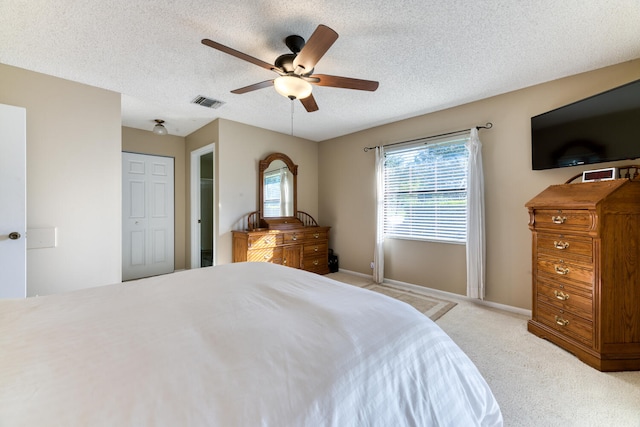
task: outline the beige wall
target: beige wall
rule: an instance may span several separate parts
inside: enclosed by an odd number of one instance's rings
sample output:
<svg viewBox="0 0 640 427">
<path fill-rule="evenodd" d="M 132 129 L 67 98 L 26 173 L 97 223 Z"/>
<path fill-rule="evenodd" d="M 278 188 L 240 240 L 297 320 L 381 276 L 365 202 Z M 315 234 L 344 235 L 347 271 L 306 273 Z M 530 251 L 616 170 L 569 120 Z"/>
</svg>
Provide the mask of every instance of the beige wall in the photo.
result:
<svg viewBox="0 0 640 427">
<path fill-rule="evenodd" d="M 286 153 L 299 166 L 298 183 L 298 209 L 305 211 L 321 220 L 318 216 L 318 143 L 295 137 L 223 119 L 219 119 L 186 137 L 188 153 L 205 145 L 216 142 L 215 160 L 216 176 L 214 186 L 216 193 L 216 210 L 214 217 L 217 249 L 216 254 L 216 264 L 230 263 L 232 259 L 232 230 L 244 228 L 246 224 L 242 220 L 246 214 L 256 210 L 258 205 L 257 174 L 259 160 L 274 152 Z M 190 168 L 187 164 L 187 174 Z"/>
<path fill-rule="evenodd" d="M 218 152 L 219 124 L 220 120 L 215 120 L 189 135 L 185 139 L 186 149 L 185 156 L 186 186 L 185 190 L 186 198 L 186 204 L 185 209 L 186 217 L 185 226 L 186 240 L 185 255 L 187 268 L 191 267 L 191 210 L 190 184 L 191 168 L 191 153 L 196 150 L 214 143 L 214 154 L 213 158 L 214 168 L 214 180 L 213 184 L 214 190 L 214 208 L 213 215 L 214 227 L 213 231 L 216 242 L 214 250 L 217 253 L 219 245 L 217 241 L 218 225 L 219 184 L 218 173 Z M 215 260 L 214 265 L 219 263 Z"/>
<path fill-rule="evenodd" d="M 121 281 L 121 119 L 120 94 L 5 65 L 0 63 L 0 103 L 26 107 L 27 114 L 27 228 L 57 227 L 58 240 L 56 248 L 27 250 L 27 292 L 29 296 L 56 293 L 80 288 L 117 282 Z"/>
<path fill-rule="evenodd" d="M 159 136 L 150 131 L 146 131 L 122 126 L 122 151 L 170 157 L 174 158 L 174 203 L 175 225 L 174 234 L 175 270 L 186 269 L 185 257 L 186 251 L 186 195 L 188 191 L 187 187 L 186 162 L 186 149 L 185 138 L 171 135 Z"/>
<path fill-rule="evenodd" d="M 487 256 L 487 300 L 526 309 L 531 308 L 531 240 L 525 203 L 549 185 L 561 183 L 583 170 L 595 167 L 576 167 L 542 171 L 531 171 L 530 140 L 530 117 L 546 111 L 640 78 L 640 59 L 603 69 L 543 84 L 438 112 L 370 129 L 321 143 L 319 152 L 320 176 L 319 200 L 320 214 L 325 224 L 332 226 L 331 245 L 340 257 L 340 268 L 371 275 L 369 264 L 373 259 L 374 231 L 374 152 L 363 153 L 363 148 L 468 128 L 491 121 L 494 129 L 480 131 L 483 148 L 485 184 Z M 385 278 L 416 284 L 459 294 L 466 292 L 465 246 L 389 239 L 385 244 Z M 616 164 L 598 164 L 598 168 Z"/>
<path fill-rule="evenodd" d="M 176 158 L 176 246 L 176 269 L 190 268 L 191 247 L 190 194 L 191 152 L 214 143 L 214 196 L 214 232 L 216 239 L 216 265 L 232 262 L 231 231 L 245 227 L 244 216 L 257 209 L 257 177 L 258 161 L 273 152 L 284 152 L 299 166 L 298 189 L 298 208 L 318 217 L 318 143 L 223 119 L 218 119 L 183 138 L 167 136 L 159 137 L 149 132 L 123 127 L 123 150 L 135 152 L 170 156 Z"/>
<path fill-rule="evenodd" d="M 493 122 L 494 129 L 481 131 L 485 169 L 487 216 L 487 300 L 523 308 L 530 308 L 531 247 L 524 203 L 548 185 L 558 183 L 581 171 L 580 167 L 532 172 L 530 165 L 530 117 L 576 100 L 640 78 L 640 59 L 552 82 L 319 143 L 226 120 L 217 120 L 184 138 L 185 151 L 179 149 L 181 138 L 168 137 L 155 146 L 150 133 L 121 127 L 120 94 L 0 64 L 0 102 L 27 108 L 27 222 L 29 228 L 58 227 L 58 247 L 28 251 L 28 295 L 45 294 L 116 282 L 121 280 L 121 154 L 123 137 L 126 150 L 176 157 L 176 267 L 189 264 L 189 160 L 191 151 L 211 143 L 215 143 L 217 265 L 231 262 L 231 230 L 242 227 L 241 218 L 257 208 L 257 162 L 272 152 L 285 152 L 299 165 L 298 208 L 315 216 L 322 225 L 332 226 L 330 246 L 340 255 L 341 268 L 371 275 L 369 264 L 373 256 L 374 205 L 373 152 L 363 153 L 363 147 L 400 141 Z M 465 289 L 464 246 L 395 240 L 386 242 L 386 278 L 462 294 Z"/>
</svg>

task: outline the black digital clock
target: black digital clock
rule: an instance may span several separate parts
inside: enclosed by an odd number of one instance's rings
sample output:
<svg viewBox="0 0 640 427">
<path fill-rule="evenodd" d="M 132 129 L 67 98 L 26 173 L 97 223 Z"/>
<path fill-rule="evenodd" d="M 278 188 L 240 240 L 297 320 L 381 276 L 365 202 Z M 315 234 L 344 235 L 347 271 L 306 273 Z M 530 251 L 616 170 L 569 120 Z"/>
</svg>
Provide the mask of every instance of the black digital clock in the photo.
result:
<svg viewBox="0 0 640 427">
<path fill-rule="evenodd" d="M 613 180 L 617 178 L 618 172 L 617 168 L 605 168 L 607 169 L 602 169 L 586 171 L 583 172 L 582 182 L 591 182 L 600 181 Z"/>
</svg>

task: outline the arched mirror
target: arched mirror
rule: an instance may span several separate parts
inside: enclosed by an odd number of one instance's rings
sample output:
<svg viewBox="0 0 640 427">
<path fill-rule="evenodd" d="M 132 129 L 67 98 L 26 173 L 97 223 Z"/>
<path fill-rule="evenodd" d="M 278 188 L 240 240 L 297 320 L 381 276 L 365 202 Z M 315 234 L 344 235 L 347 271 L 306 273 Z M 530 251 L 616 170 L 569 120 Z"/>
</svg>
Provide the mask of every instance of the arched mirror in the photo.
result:
<svg viewBox="0 0 640 427">
<path fill-rule="evenodd" d="M 258 176 L 259 180 L 259 211 L 261 219 L 270 218 L 274 218 L 295 217 L 297 212 L 297 167 L 289 157 L 282 153 L 272 153 L 259 163 L 259 172 Z"/>
</svg>

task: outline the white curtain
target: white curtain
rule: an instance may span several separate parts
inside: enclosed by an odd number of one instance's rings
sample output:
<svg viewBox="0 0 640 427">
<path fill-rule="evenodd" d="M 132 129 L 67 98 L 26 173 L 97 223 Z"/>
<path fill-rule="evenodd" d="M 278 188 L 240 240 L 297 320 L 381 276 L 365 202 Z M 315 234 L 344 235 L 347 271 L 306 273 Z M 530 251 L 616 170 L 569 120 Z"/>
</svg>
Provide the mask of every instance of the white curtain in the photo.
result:
<svg viewBox="0 0 640 427">
<path fill-rule="evenodd" d="M 384 242 L 384 165 L 385 158 L 384 153 L 384 147 L 380 146 L 375 149 L 376 195 L 376 231 L 375 236 L 374 259 L 373 280 L 377 283 L 382 283 L 384 278 L 384 250 L 383 246 Z"/>
<path fill-rule="evenodd" d="M 467 184 L 467 238 L 466 249 L 467 271 L 467 296 L 471 298 L 484 299 L 485 295 L 485 257 L 486 253 L 485 230 L 484 182 L 481 150 L 482 145 L 476 128 L 472 128 L 468 145 L 469 154 Z"/>
<path fill-rule="evenodd" d="M 289 183 L 289 171 L 287 167 L 280 169 L 280 204 L 281 202 L 280 210 L 281 216 L 293 216 L 292 208 L 292 204 Z"/>
</svg>

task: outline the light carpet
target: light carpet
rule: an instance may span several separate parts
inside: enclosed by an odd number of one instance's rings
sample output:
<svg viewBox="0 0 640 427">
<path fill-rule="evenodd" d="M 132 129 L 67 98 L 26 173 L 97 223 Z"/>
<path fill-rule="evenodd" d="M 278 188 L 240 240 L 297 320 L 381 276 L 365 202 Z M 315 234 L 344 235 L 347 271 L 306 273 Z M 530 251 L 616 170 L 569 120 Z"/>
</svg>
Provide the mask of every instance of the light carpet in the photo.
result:
<svg viewBox="0 0 640 427">
<path fill-rule="evenodd" d="M 328 274 L 327 277 L 346 283 L 371 290 L 408 303 L 434 321 L 438 319 L 454 307 L 457 303 L 432 296 L 425 293 L 409 291 L 385 284 L 376 284 L 370 278 L 362 277 L 342 272 Z"/>
<path fill-rule="evenodd" d="M 472 302 L 462 297 L 455 300 L 459 303 L 436 322 L 469 357 L 478 368 L 491 388 L 501 408 L 505 427 L 609 427 L 640 427 L 640 372 L 635 371 L 604 373 L 592 368 L 559 347 L 528 332 L 527 327 L 528 317 L 503 311 Z M 365 287 L 374 282 L 366 278 L 339 272 L 334 279 Z M 425 295 L 429 295 L 429 290 L 425 288 Z"/>
</svg>

